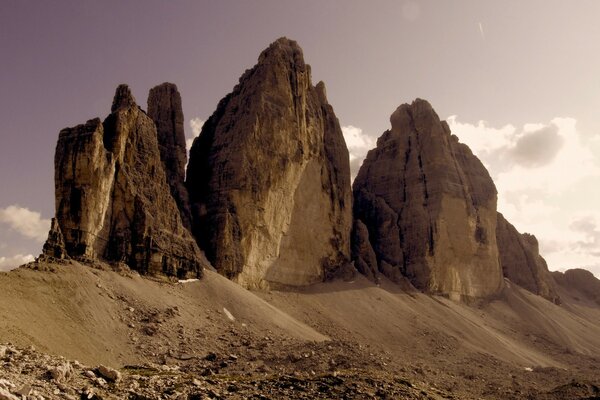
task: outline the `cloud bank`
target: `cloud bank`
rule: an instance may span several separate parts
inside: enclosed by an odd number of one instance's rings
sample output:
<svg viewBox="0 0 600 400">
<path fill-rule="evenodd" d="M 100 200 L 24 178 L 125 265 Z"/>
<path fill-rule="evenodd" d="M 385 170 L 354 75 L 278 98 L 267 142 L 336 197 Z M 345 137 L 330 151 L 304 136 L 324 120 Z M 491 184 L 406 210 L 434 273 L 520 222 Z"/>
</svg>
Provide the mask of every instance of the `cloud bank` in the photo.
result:
<svg viewBox="0 0 600 400">
<path fill-rule="evenodd" d="M 205 122 L 205 120 L 200 119 L 202 118 L 195 117 L 190 120 L 189 123 L 192 133 L 192 137 L 186 139 L 186 147 L 188 151 L 191 149 L 193 142 L 194 139 L 200 134 L 202 127 Z"/>
<path fill-rule="evenodd" d="M 50 219 L 42 219 L 41 214 L 38 212 L 32 211 L 27 208 L 21 207 L 17 205 L 11 205 L 7 207 L 0 209 L 0 224 L 8 225 L 9 228 L 27 238 L 32 239 L 38 242 L 44 242 L 47 237 L 50 226 Z"/>
<path fill-rule="evenodd" d="M 353 181 L 361 165 L 369 150 L 374 148 L 376 145 L 376 139 L 364 133 L 362 129 L 351 125 L 341 127 L 344 138 L 349 152 L 351 175 L 351 180 Z"/>
<path fill-rule="evenodd" d="M 488 169 L 498 189 L 498 209 L 522 232 L 530 232 L 538 237 L 542 254 L 552 270 L 579 267 L 590 269 L 600 278 L 600 184 L 600 160 L 591 149 L 591 144 L 599 139 L 592 137 L 585 137 L 577 131 L 575 118 L 555 118 L 545 123 L 527 124 L 518 128 L 511 124 L 498 128 L 492 127 L 482 121 L 475 124 L 461 122 L 455 115 L 447 119 L 452 132 L 476 154 Z"/>
<path fill-rule="evenodd" d="M 11 257 L 0 257 L 0 271 L 8 271 L 13 269 L 21 265 L 34 261 L 35 257 L 31 254 L 27 255 L 18 254 Z"/>
</svg>

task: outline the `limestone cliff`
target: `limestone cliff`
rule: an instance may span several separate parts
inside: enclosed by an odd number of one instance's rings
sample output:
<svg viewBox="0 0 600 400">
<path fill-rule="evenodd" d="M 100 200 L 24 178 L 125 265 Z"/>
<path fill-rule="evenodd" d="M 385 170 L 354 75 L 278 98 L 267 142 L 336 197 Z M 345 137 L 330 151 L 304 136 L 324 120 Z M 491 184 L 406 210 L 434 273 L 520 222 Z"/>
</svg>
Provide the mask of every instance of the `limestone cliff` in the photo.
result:
<svg viewBox="0 0 600 400">
<path fill-rule="evenodd" d="M 187 162 L 187 153 L 184 129 L 184 120 L 181 97 L 176 85 L 169 83 L 164 83 L 150 89 L 148 100 L 148 115 L 156 125 L 160 156 L 164 166 L 171 193 L 176 201 L 181 214 L 182 221 L 187 228 L 191 229 L 189 198 L 185 184 L 185 170 Z"/>
<path fill-rule="evenodd" d="M 578 300 L 587 299 L 600 305 L 600 280 L 594 276 L 592 272 L 584 269 L 577 268 L 564 271 L 566 272 L 555 271 L 551 273 L 557 284 L 562 287 Z"/>
<path fill-rule="evenodd" d="M 539 253 L 539 246 L 536 237 L 526 233 L 521 235 L 513 225 L 504 218 L 502 214 L 498 213 L 498 220 L 496 232 L 497 241 L 501 264 L 504 276 L 520 286 L 553 302 L 560 303 L 560 299 L 556 290 L 554 279 L 548 269 L 546 262 Z"/>
<path fill-rule="evenodd" d="M 182 276 L 199 276 L 202 271 L 202 255 L 190 233 L 184 228 L 177 205 L 171 194 L 160 154 L 155 124 L 137 105 L 127 86 L 122 85 L 117 88 L 110 114 L 104 122 L 94 119 L 73 128 L 64 129 L 60 132 L 55 155 L 56 220 L 50 233 L 46 254 L 54 256 L 60 255 L 60 246 L 64 244 L 64 255 L 83 260 L 105 260 L 111 262 L 124 262 L 137 271 L 144 273 Z"/>
<path fill-rule="evenodd" d="M 377 147 L 369 152 L 353 184 L 354 215 L 357 220 L 354 237 L 363 238 L 361 244 L 355 244 L 354 260 L 356 265 L 369 264 L 365 257 L 370 252 L 364 240 L 367 236 L 361 224 L 368 230 L 368 239 L 377 260 L 377 271 L 398 282 L 406 276 L 416 288 L 429 292 L 448 295 L 453 298 L 477 298 L 496 294 L 502 287 L 503 281 L 496 241 L 496 189 L 486 169 L 464 144 L 459 143 L 445 122 L 441 122 L 429 103 L 419 99 L 410 104 L 401 105 L 390 117 L 392 129 L 387 131 L 377 140 Z"/>
<path fill-rule="evenodd" d="M 208 258 L 218 271 L 248 287 L 262 287 L 276 285 L 304 285 L 320 281 L 349 260 L 350 247 L 349 240 L 352 221 L 349 158 L 341 130 L 332 108 L 327 102 L 323 83 L 313 87 L 310 76 L 310 66 L 304 63 L 302 51 L 296 42 L 283 38 L 270 45 L 260 56 L 257 64 L 243 74 L 233 91 L 221 100 L 215 112 L 207 121 L 191 149 L 186 181 L 192 206 L 193 232 Z"/>
</svg>

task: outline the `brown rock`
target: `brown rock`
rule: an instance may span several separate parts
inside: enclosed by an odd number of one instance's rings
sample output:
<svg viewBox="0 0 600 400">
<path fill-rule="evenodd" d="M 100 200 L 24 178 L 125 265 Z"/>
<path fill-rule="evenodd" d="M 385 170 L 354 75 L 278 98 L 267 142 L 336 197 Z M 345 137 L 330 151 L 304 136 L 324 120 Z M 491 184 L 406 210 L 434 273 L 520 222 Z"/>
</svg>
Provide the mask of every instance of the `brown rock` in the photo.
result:
<svg viewBox="0 0 600 400">
<path fill-rule="evenodd" d="M 181 98 L 176 85 L 171 83 L 164 83 L 150 89 L 148 100 L 148 115 L 156 124 L 161 161 L 162 160 L 171 192 L 177 203 L 183 223 L 187 228 L 191 229 L 189 198 L 185 184 L 185 169 L 187 162 L 187 153 L 184 129 L 184 119 Z"/>
<path fill-rule="evenodd" d="M 569 269 L 564 272 L 555 271 L 551 273 L 556 283 L 564 288 L 568 291 L 576 295 L 584 297 L 600 305 L 600 280 L 594 276 L 594 274 L 587 270 L 578 268 L 576 269 Z"/>
<path fill-rule="evenodd" d="M 353 185 L 355 218 L 364 223 L 369 233 L 369 239 L 377 258 L 378 270 L 395 281 L 401 281 L 405 275 L 415 287 L 428 292 L 444 294 L 456 299 L 485 297 L 496 293 L 502 288 L 503 282 L 496 243 L 496 189 L 489 175 L 479 160 L 451 133 L 447 124 L 441 121 L 427 101 L 418 99 L 411 104 L 403 104 L 391 116 L 392 129 L 384 133 L 377 141 L 377 147 L 369 152 Z M 361 255 L 354 253 L 354 260 Z"/>
<path fill-rule="evenodd" d="M 234 91 L 221 100 L 215 112 L 204 125 L 191 150 L 187 178 L 187 184 L 192 205 L 193 231 L 201 246 L 218 271 L 248 287 L 256 287 L 272 285 L 304 285 L 320 281 L 349 260 L 349 238 L 351 226 L 351 203 L 349 161 L 348 154 L 338 121 L 326 99 L 324 85 L 311 86 L 310 67 L 304 63 L 302 52 L 296 42 L 283 38 L 276 41 L 260 55 L 257 65 L 244 73 Z"/>
<path fill-rule="evenodd" d="M 64 238 L 57 219 L 52 217 L 51 223 L 51 227 L 49 232 L 48 237 L 43 247 L 43 255 L 58 259 L 68 259 L 69 257 L 66 252 Z"/>
<path fill-rule="evenodd" d="M 190 233 L 183 226 L 178 208 L 171 194 L 161 159 L 154 122 L 137 106 L 127 86 L 122 84 L 117 89 L 112 108 L 112 112 L 103 123 L 97 118 L 77 127 L 64 129 L 60 133 L 55 156 L 56 219 L 59 226 L 51 231 L 48 249 L 53 248 L 55 232 L 63 232 L 65 253 L 76 259 L 98 259 L 114 262 L 124 262 L 137 271 L 144 273 L 184 276 L 200 276 L 202 269 L 202 255 Z"/>
<path fill-rule="evenodd" d="M 539 253 L 539 246 L 536 237 L 526 233 L 521 235 L 513 225 L 504 218 L 502 214 L 498 213 L 498 219 L 496 235 L 500 260 L 504 276 L 518 285 L 555 303 L 560 304 L 560 299 L 557 293 L 554 280 L 543 257 Z"/>
</svg>

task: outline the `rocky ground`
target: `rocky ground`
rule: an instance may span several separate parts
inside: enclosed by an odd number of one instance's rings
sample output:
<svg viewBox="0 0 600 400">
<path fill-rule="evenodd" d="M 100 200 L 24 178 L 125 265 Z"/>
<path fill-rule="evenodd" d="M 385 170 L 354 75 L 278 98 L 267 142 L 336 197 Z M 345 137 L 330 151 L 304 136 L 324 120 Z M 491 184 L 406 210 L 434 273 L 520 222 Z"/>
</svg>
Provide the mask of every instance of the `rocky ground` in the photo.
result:
<svg viewBox="0 0 600 400">
<path fill-rule="evenodd" d="M 134 274 L 87 267 L 75 264 L 34 266 L 0 275 L 0 395 L 0 399 L 177 399 L 330 399 L 397 398 L 420 399 L 589 399 L 599 395 L 597 310 L 590 304 L 567 298 L 561 307 L 518 289 L 504 299 L 487 305 L 465 305 L 445 299 L 400 291 L 385 282 L 379 287 L 367 281 L 327 283 L 302 291 L 249 292 L 211 271 L 202 280 L 182 283 L 149 280 Z"/>
</svg>

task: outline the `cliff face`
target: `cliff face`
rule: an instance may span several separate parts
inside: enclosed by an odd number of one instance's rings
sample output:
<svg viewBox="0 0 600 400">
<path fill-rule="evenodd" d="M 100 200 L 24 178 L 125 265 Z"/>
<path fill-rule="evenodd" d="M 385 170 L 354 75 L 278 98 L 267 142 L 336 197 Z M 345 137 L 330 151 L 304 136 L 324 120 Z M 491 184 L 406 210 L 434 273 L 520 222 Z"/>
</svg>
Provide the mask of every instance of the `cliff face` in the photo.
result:
<svg viewBox="0 0 600 400">
<path fill-rule="evenodd" d="M 117 88 L 110 114 L 103 123 L 96 118 L 82 125 L 61 130 L 56 148 L 55 161 L 56 216 L 46 248 L 48 255 L 92 260 L 99 259 L 111 262 L 123 262 L 141 273 L 175 275 L 180 277 L 201 275 L 203 257 L 191 235 L 183 225 L 177 205 L 171 193 L 161 158 L 155 124 L 137 105 L 127 86 L 122 85 Z"/>
<path fill-rule="evenodd" d="M 600 280 L 595 277 L 592 272 L 581 268 L 565 270 L 565 272 L 555 271 L 551 273 L 557 285 L 561 286 L 573 295 L 585 298 L 600 305 Z"/>
<path fill-rule="evenodd" d="M 204 125 L 191 150 L 186 182 L 191 199 L 194 234 L 210 260 L 218 271 L 248 287 L 259 287 L 273 285 L 304 285 L 320 281 L 349 260 L 350 247 L 349 240 L 352 221 L 349 162 L 348 153 L 338 121 L 326 99 L 324 84 L 312 86 L 309 66 L 304 63 L 302 51 L 294 41 L 283 38 L 276 41 L 260 55 L 257 65 L 245 72 L 232 92 L 219 102 L 217 109 Z"/>
<path fill-rule="evenodd" d="M 187 228 L 191 230 L 191 222 L 189 198 L 185 184 L 185 170 L 187 162 L 187 153 L 181 97 L 175 84 L 169 83 L 164 83 L 150 89 L 148 100 L 148 116 L 155 122 L 161 159 L 163 163 L 167 179 L 172 195 L 176 201 L 184 224 Z"/>
<path fill-rule="evenodd" d="M 520 234 L 513 225 L 504 218 L 502 214 L 498 213 L 498 221 L 496 233 L 501 265 L 502 267 L 504 276 L 520 286 L 553 302 L 560 303 L 560 299 L 557 293 L 554 279 L 548 269 L 546 262 L 539 253 L 539 246 L 535 236 L 528 234 Z"/>
<path fill-rule="evenodd" d="M 441 121 L 426 100 L 417 100 L 410 105 L 402 105 L 391 116 L 391 130 L 385 132 L 377 141 L 377 147 L 369 152 L 353 184 L 355 227 L 354 238 L 362 238 L 360 244 L 355 242 L 354 264 L 374 270 L 366 241 L 368 232 L 368 241 L 377 258 L 377 271 L 396 281 L 408 278 L 414 286 L 427 292 L 445 294 L 453 298 L 477 298 L 496 294 L 502 287 L 503 281 L 496 241 L 496 189 L 486 169 L 467 147 L 451 134 L 447 124 Z"/>
</svg>

